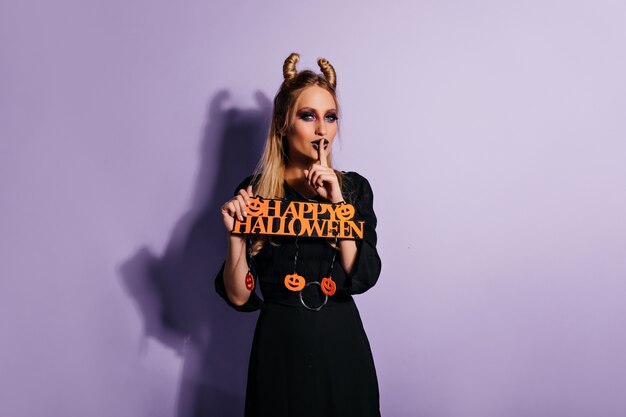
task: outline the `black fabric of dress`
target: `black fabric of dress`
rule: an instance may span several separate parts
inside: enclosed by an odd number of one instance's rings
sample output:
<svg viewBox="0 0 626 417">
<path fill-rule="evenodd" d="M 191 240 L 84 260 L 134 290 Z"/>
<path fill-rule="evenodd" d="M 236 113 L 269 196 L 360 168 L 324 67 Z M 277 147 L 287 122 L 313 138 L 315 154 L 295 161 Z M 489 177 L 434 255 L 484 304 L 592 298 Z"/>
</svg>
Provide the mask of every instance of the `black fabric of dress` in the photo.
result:
<svg viewBox="0 0 626 417">
<path fill-rule="evenodd" d="M 359 313 L 352 297 L 369 289 L 377 282 L 381 269 L 381 262 L 376 249 L 376 217 L 373 210 L 373 195 L 368 180 L 354 172 L 343 172 L 342 192 L 347 202 L 353 204 L 356 210 L 356 220 L 365 220 L 364 239 L 356 241 L 358 252 L 352 272 L 348 277 L 337 253 L 331 276 L 337 285 L 337 291 L 319 311 L 308 310 L 301 303 L 297 292 L 290 291 L 284 285 L 284 276 L 294 273 L 295 237 L 273 237 L 274 245 L 266 242 L 263 248 L 253 259 L 251 267 L 263 300 L 253 291 L 248 301 L 242 306 L 236 306 L 228 300 L 223 281 L 223 265 L 215 280 L 216 290 L 229 305 L 239 311 L 253 311 L 261 309 L 255 331 L 249 365 L 245 410 L 245 417 L 321 417 L 380 416 L 378 382 L 369 343 Z M 334 250 L 327 239 L 309 238 L 298 238 L 298 252 L 297 273 L 305 277 L 306 282 L 319 281 L 329 273 Z M 301 292 L 307 305 L 315 307 L 323 303 L 324 296 L 318 285 L 309 285 Z M 312 201 L 305 198 L 285 183 L 285 199 L 295 201 Z M 252 177 L 248 177 L 235 189 L 235 194 L 251 182 Z"/>
</svg>

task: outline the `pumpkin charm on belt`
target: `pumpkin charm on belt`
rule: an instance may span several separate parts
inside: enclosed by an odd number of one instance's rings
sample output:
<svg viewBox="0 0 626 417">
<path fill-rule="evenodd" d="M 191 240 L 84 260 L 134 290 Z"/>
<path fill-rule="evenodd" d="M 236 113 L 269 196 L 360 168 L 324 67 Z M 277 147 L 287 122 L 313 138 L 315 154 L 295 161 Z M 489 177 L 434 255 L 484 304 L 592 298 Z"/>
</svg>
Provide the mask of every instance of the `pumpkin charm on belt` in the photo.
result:
<svg viewBox="0 0 626 417">
<path fill-rule="evenodd" d="M 305 287 L 305 278 L 295 272 L 293 274 L 289 274 L 285 276 L 284 283 L 285 287 L 290 290 L 295 292 L 300 291 Z"/>
<path fill-rule="evenodd" d="M 253 275 L 251 271 L 251 266 L 253 258 L 252 257 L 252 245 L 251 240 L 252 239 L 248 238 L 248 248 L 247 253 L 248 267 L 248 271 L 245 277 L 245 285 L 247 290 L 252 291 L 254 288 L 255 284 L 255 280 Z"/>
<path fill-rule="evenodd" d="M 336 291 L 336 284 L 332 278 L 332 273 L 336 257 L 337 249 L 336 250 L 338 240 L 339 239 L 335 238 L 335 247 L 333 251 L 333 256 L 329 270 L 328 277 L 322 278 L 320 286 L 323 293 L 329 296 L 333 296 Z"/>
<path fill-rule="evenodd" d="M 252 291 L 254 288 L 254 277 L 250 271 L 249 269 L 248 271 L 245 278 L 245 285 L 247 289 L 247 290 Z"/>
<path fill-rule="evenodd" d="M 332 277 L 324 277 L 321 282 L 321 288 L 322 290 L 326 295 L 331 296 L 335 294 L 336 290 L 336 284 L 332 279 Z"/>
</svg>

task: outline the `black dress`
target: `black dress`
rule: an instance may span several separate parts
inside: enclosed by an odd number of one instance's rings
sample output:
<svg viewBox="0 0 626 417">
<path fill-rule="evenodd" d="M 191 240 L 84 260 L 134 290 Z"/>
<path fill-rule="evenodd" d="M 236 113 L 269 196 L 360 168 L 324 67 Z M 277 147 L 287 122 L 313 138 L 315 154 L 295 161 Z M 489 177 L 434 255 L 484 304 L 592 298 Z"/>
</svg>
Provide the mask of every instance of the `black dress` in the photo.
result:
<svg viewBox="0 0 626 417">
<path fill-rule="evenodd" d="M 349 277 L 345 272 L 337 254 L 331 274 L 338 290 L 318 312 L 304 308 L 297 292 L 290 291 L 284 285 L 284 276 L 294 273 L 295 237 L 274 237 L 275 246 L 267 242 L 254 258 L 251 266 L 264 299 L 254 292 L 243 306 L 235 306 L 227 299 L 223 278 L 223 265 L 216 278 L 216 290 L 229 305 L 240 311 L 261 310 L 256 326 L 249 364 L 245 411 L 245 417 L 319 417 L 380 416 L 378 383 L 370 346 L 352 295 L 362 293 L 375 285 L 380 273 L 381 262 L 376 249 L 376 217 L 373 210 L 373 195 L 368 180 L 354 172 L 345 172 L 343 176 L 342 190 L 345 200 L 355 206 L 357 220 L 365 220 L 364 240 L 357 240 L 357 259 Z M 329 273 L 334 250 L 326 239 L 298 238 L 298 250 L 297 273 L 305 277 L 307 282 L 319 281 Z M 305 303 L 312 308 L 323 304 L 324 296 L 318 285 L 309 285 L 302 292 Z M 308 201 L 304 197 L 285 183 L 285 198 L 289 200 Z M 246 188 L 253 177 L 247 177 L 236 189 Z"/>
</svg>

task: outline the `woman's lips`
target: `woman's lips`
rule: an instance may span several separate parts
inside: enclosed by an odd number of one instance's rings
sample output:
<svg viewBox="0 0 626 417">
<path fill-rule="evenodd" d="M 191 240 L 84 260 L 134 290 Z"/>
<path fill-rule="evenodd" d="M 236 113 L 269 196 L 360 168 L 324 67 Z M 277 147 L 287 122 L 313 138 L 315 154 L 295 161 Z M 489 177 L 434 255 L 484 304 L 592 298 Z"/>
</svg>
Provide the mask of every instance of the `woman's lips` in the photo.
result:
<svg viewBox="0 0 626 417">
<path fill-rule="evenodd" d="M 323 139 L 324 143 L 324 149 L 328 148 L 329 140 L 325 138 L 322 139 L 320 139 L 313 141 L 312 142 L 314 149 L 317 150 L 319 149 L 319 144 Z"/>
</svg>

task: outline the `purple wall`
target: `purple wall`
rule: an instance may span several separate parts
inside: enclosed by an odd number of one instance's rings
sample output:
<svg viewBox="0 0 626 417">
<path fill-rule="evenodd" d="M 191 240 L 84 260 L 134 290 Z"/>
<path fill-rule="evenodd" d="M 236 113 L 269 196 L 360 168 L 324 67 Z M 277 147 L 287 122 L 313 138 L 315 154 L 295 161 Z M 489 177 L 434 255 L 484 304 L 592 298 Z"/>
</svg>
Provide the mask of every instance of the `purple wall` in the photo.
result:
<svg viewBox="0 0 626 417">
<path fill-rule="evenodd" d="M 336 165 L 368 176 L 375 191 L 383 271 L 379 285 L 357 299 L 372 345 L 380 381 L 384 416 L 467 417 L 623 417 L 626 413 L 626 162 L 626 3 L 617 1 L 409 2 L 366 6 L 360 1 L 331 2 L 137 1 L 6 1 L 0 7 L 0 416 L 179 417 L 240 414 L 254 315 L 232 313 L 212 292 L 212 280 L 224 252 L 225 238 L 217 209 L 255 162 L 267 123 L 271 100 L 280 82 L 282 60 L 292 51 L 301 52 L 303 67 L 314 66 L 317 56 L 326 56 L 336 68 L 344 118 Z"/>
</svg>

